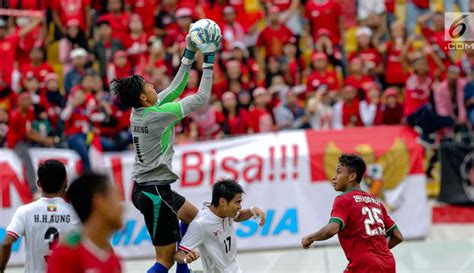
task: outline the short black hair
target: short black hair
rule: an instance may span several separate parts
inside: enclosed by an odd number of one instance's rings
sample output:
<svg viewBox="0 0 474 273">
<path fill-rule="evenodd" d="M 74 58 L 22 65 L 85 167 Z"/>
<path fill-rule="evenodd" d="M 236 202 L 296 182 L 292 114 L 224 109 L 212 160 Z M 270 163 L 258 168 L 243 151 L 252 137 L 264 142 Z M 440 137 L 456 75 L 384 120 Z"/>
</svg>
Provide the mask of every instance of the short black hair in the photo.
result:
<svg viewBox="0 0 474 273">
<path fill-rule="evenodd" d="M 360 183 L 366 171 L 366 164 L 364 160 L 359 156 L 354 154 L 344 154 L 339 157 L 339 162 L 341 166 L 344 166 L 348 168 L 351 172 L 355 172 L 357 174 L 357 178 L 356 179 L 358 183 Z"/>
<path fill-rule="evenodd" d="M 109 189 L 109 180 L 106 175 L 98 174 L 90 172 L 83 175 L 73 181 L 69 188 L 67 192 L 67 197 L 70 201 L 72 205 L 82 223 L 86 222 L 92 212 L 92 202 L 95 195 L 100 194 L 105 194 Z"/>
<path fill-rule="evenodd" d="M 221 179 L 215 183 L 213 187 L 212 198 L 211 204 L 216 207 L 220 204 L 219 203 L 220 198 L 224 198 L 225 200 L 229 202 L 238 194 L 244 193 L 244 191 L 241 186 L 235 180 L 229 179 Z"/>
<path fill-rule="evenodd" d="M 37 173 L 38 177 L 38 181 L 42 188 L 43 192 L 50 194 L 54 194 L 59 192 L 62 188 L 66 180 L 66 170 L 64 164 L 57 160 L 51 159 L 47 160 L 39 165 Z"/>
<path fill-rule="evenodd" d="M 138 75 L 134 75 L 128 77 L 112 80 L 110 85 L 112 94 L 119 99 L 120 102 L 130 107 L 137 108 L 142 107 L 142 104 L 140 100 L 140 94 L 142 94 L 144 90 L 146 82 L 145 82 L 144 78 Z"/>
</svg>

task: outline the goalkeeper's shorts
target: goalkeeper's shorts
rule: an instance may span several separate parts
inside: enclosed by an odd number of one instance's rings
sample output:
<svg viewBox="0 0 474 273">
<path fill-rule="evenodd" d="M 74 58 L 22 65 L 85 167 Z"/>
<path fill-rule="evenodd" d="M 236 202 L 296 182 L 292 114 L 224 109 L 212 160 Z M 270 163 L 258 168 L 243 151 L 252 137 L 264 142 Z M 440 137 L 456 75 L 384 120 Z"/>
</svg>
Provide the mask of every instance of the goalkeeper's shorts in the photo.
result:
<svg viewBox="0 0 474 273">
<path fill-rule="evenodd" d="M 146 225 L 154 246 L 165 246 L 180 240 L 181 238 L 179 226 L 179 222 L 177 214 L 179 210 L 185 202 L 185 198 L 177 193 L 171 190 L 170 185 L 142 185 L 135 182 L 132 193 L 132 201 L 135 207 L 143 214 Z"/>
</svg>

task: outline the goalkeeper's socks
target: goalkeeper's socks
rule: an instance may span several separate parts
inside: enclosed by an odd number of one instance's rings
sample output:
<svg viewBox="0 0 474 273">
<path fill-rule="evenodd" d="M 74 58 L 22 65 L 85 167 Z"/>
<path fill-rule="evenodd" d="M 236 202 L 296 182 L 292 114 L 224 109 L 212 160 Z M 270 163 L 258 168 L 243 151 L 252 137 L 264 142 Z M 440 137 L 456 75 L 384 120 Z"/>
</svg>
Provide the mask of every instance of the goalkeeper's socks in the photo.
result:
<svg viewBox="0 0 474 273">
<path fill-rule="evenodd" d="M 176 273 L 190 273 L 189 269 L 186 263 L 180 264 L 182 263 L 176 263 L 177 267 L 176 268 Z M 188 228 L 188 225 L 181 221 L 180 222 L 180 226 L 181 238 L 183 238 Z M 178 246 L 181 240 L 181 239 L 177 242 Z"/>
<path fill-rule="evenodd" d="M 157 262 L 146 272 L 149 273 L 168 273 L 168 269 L 164 266 Z"/>
</svg>

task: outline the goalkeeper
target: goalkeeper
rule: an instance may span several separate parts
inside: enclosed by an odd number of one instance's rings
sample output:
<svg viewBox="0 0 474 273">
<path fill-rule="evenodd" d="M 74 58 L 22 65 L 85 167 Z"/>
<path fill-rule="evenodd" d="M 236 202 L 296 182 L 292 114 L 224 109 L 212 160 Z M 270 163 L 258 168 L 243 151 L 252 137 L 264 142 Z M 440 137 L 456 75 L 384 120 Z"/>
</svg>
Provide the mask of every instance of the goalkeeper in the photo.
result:
<svg viewBox="0 0 474 273">
<path fill-rule="evenodd" d="M 173 266 L 176 243 L 181 238 L 178 218 L 184 223 L 189 224 L 197 214 L 199 210 L 182 196 L 171 190 L 171 185 L 179 178 L 172 170 L 173 147 L 175 135 L 174 125 L 187 115 L 205 105 L 210 98 L 213 72 L 214 55 L 222 39 L 220 30 L 213 26 L 203 29 L 203 34 L 205 43 L 198 48 L 204 55 L 203 72 L 198 92 L 179 101 L 174 102 L 181 94 L 185 88 L 197 48 L 192 43 L 189 34 L 186 38 L 186 47 L 179 71 L 168 88 L 158 94 L 150 83 L 145 82 L 141 76 L 136 75 L 112 81 L 111 90 L 123 103 L 133 108 L 131 116 L 131 130 L 136 153 L 132 177 L 134 181 L 132 200 L 135 207 L 142 213 L 156 253 L 156 262 L 148 271 L 149 273 L 166 272 Z M 177 272 L 189 272 L 185 264 L 180 264 Z"/>
</svg>

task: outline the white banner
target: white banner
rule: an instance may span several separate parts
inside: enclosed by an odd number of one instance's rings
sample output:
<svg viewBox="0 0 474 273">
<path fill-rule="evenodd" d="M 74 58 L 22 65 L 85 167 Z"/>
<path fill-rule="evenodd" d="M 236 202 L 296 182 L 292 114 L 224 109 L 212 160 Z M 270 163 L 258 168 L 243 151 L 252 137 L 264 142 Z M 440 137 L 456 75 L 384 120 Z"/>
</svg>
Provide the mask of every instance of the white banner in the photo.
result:
<svg viewBox="0 0 474 273">
<path fill-rule="evenodd" d="M 211 189 L 213 182 L 222 177 L 236 179 L 243 187 L 245 191 L 243 207 L 258 206 L 267 212 L 267 223 L 261 228 L 254 219 L 235 225 L 239 250 L 251 250 L 288 247 L 299 247 L 302 236 L 314 231 L 328 222 L 333 200 L 338 194 L 326 180 L 314 180 L 310 166 L 314 166 L 314 154 L 309 153 L 307 134 L 302 131 L 284 133 L 256 135 L 225 140 L 183 145 L 177 145 L 173 165 L 174 169 L 181 179 L 173 184 L 173 188 L 193 203 L 196 207 L 201 208 L 203 203 L 211 201 Z M 111 241 L 119 254 L 124 258 L 153 257 L 154 251 L 141 214 L 134 207 L 130 199 L 132 187 L 131 175 L 134 156 L 133 152 L 104 153 L 105 170 L 122 192 L 126 205 L 126 212 L 124 228 L 112 236 Z M 385 201 L 391 210 L 391 214 L 406 238 L 421 238 L 427 235 L 429 224 L 429 219 L 425 187 L 425 178 L 423 174 L 412 172 L 405 177 L 397 187 L 384 192 Z M 17 207 L 28 201 L 28 189 L 18 159 L 11 150 L 0 149 L 0 184 L 2 188 L 0 224 L 0 240 L 4 236 L 6 227 Z M 65 162 L 71 179 L 76 174 L 79 158 L 73 151 L 52 149 L 31 149 L 31 154 L 35 164 L 51 157 Z M 17 264 L 24 260 L 24 246 L 18 243 L 14 245 L 11 262 Z M 337 243 L 336 237 L 324 243 Z"/>
</svg>

